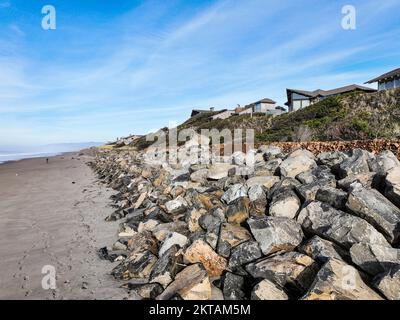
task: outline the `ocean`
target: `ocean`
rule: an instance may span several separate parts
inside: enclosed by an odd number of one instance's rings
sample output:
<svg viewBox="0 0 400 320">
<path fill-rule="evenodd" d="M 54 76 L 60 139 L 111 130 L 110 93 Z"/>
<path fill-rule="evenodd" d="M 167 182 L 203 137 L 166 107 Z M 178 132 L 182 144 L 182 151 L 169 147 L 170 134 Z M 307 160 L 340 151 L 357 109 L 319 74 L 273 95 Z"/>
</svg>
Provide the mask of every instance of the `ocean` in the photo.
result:
<svg viewBox="0 0 400 320">
<path fill-rule="evenodd" d="M 0 164 L 1 164 L 8 161 L 16 161 L 24 159 L 34 158 L 43 157 L 49 157 L 56 156 L 61 154 L 61 152 L 55 153 L 7 153 L 1 153 L 0 151 Z"/>
<path fill-rule="evenodd" d="M 83 142 L 81 143 L 65 143 L 53 144 L 34 146 L 0 146 L 0 164 L 9 161 L 16 161 L 29 158 L 48 157 L 56 156 L 64 153 L 71 152 L 75 152 L 83 149 L 101 145 L 104 143 L 98 142 Z"/>
</svg>

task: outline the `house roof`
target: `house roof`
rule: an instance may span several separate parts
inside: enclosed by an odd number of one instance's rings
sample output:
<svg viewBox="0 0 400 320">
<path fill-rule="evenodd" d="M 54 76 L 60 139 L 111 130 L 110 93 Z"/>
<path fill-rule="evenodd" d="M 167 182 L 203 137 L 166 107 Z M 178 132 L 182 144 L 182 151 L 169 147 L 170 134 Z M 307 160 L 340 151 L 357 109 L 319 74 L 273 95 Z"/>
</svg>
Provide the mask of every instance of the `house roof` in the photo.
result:
<svg viewBox="0 0 400 320">
<path fill-rule="evenodd" d="M 290 93 L 297 93 L 301 95 L 303 95 L 309 97 L 316 97 L 316 95 L 315 91 L 310 91 L 294 89 L 287 89 L 287 93 L 289 97 Z"/>
<path fill-rule="evenodd" d="M 319 96 L 323 97 L 350 92 L 356 90 L 363 90 L 361 91 L 373 92 L 377 90 L 371 88 L 354 84 L 346 86 L 329 90 L 323 90 L 319 89 L 314 91 L 310 91 L 293 89 L 287 89 L 288 97 L 290 93 L 291 92 L 296 93 L 309 97 L 314 98 Z"/>
<path fill-rule="evenodd" d="M 400 76 L 400 68 L 396 68 L 398 69 L 395 69 L 382 75 L 367 82 L 365 82 L 365 84 L 369 84 L 380 81 L 381 80 L 394 77 L 396 76 Z"/>
<path fill-rule="evenodd" d="M 268 98 L 264 98 L 264 99 L 258 101 L 253 104 L 264 103 L 274 104 L 277 103 L 273 100 Z"/>
<path fill-rule="evenodd" d="M 191 117 L 194 117 L 199 115 L 200 114 L 206 114 L 213 115 L 217 114 L 226 110 L 213 110 L 215 111 L 208 109 L 209 110 L 197 109 L 193 109 L 191 113 Z"/>
<path fill-rule="evenodd" d="M 193 109 L 191 113 L 191 117 L 193 117 L 199 114 L 207 112 L 205 111 L 207 110 Z"/>
<path fill-rule="evenodd" d="M 327 91 L 321 90 L 325 96 L 350 92 L 356 90 L 360 90 L 368 92 L 374 92 L 377 90 L 372 88 L 371 88 L 354 84 L 351 85 L 342 87 L 335 89 L 329 90 Z"/>
<path fill-rule="evenodd" d="M 223 110 L 218 111 L 215 115 L 217 115 L 228 112 L 234 112 L 236 111 L 232 110 L 225 109 Z"/>
</svg>

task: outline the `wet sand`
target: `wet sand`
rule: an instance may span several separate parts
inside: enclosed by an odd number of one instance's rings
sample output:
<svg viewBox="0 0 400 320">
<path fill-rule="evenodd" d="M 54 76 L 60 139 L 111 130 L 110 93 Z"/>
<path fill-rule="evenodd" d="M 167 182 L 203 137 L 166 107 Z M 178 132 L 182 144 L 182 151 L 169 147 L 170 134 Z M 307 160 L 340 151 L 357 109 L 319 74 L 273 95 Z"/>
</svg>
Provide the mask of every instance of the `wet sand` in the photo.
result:
<svg viewBox="0 0 400 320">
<path fill-rule="evenodd" d="M 128 297 L 123 289 L 117 288 L 120 284 L 108 274 L 116 264 L 101 260 L 97 255 L 97 250 L 101 247 L 108 246 L 116 240 L 117 222 L 105 222 L 104 218 L 113 211 L 109 198 L 113 191 L 98 183 L 93 172 L 85 163 L 90 158 L 66 155 L 50 158 L 49 165 L 44 158 L 29 159 L 0 165 L 0 299 L 122 299 Z M 47 275 L 42 273 L 42 268 L 46 265 L 54 266 L 56 273 L 56 289 L 42 289 L 42 278 Z"/>
</svg>

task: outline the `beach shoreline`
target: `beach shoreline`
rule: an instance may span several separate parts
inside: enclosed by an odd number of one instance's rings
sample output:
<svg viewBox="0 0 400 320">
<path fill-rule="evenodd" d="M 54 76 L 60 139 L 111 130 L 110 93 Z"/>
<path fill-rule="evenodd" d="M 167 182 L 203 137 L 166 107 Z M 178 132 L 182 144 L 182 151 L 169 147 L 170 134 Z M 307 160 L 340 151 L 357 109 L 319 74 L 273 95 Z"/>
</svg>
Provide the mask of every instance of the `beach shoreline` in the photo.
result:
<svg viewBox="0 0 400 320">
<path fill-rule="evenodd" d="M 50 163 L 46 163 L 46 157 L 26 159 L 7 162 L 0 165 L 0 217 L 2 221 L 0 228 L 0 240 L 2 244 L 0 251 L 1 286 L 0 299 L 122 299 L 127 298 L 125 291 L 119 288 L 120 284 L 111 277 L 110 272 L 115 265 L 98 257 L 97 250 L 116 240 L 117 223 L 103 221 L 113 210 L 109 198 L 114 192 L 98 182 L 90 167 L 85 163 L 92 158 L 78 153 L 69 153 L 48 158 Z M 53 266 L 56 272 L 56 289 L 44 289 L 41 283 L 46 274 L 42 274 L 44 266 Z"/>
<path fill-rule="evenodd" d="M 46 153 L 32 154 L 30 153 L 26 154 L 26 157 L 19 158 L 15 159 L 5 160 L 0 160 L 0 165 L 4 165 L 4 164 L 17 162 L 25 160 L 40 159 L 49 159 L 59 157 L 74 156 L 74 155 L 78 156 L 79 155 L 79 151 L 76 151 L 72 152 L 62 152 Z M 21 154 L 14 154 L 17 155 L 23 155 Z"/>
</svg>

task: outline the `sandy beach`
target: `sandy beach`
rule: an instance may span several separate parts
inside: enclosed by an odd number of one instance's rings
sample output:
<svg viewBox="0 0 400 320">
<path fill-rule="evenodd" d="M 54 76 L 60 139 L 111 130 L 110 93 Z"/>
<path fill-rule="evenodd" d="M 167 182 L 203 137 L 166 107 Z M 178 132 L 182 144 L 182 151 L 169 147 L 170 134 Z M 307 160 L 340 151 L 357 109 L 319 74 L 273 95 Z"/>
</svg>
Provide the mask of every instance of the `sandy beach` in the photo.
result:
<svg viewBox="0 0 400 320">
<path fill-rule="evenodd" d="M 125 299 L 125 292 L 118 288 L 119 284 L 108 274 L 115 264 L 100 259 L 96 253 L 99 248 L 111 244 L 116 238 L 117 224 L 103 221 L 114 210 L 109 205 L 112 191 L 97 182 L 92 170 L 84 163 L 90 158 L 65 155 L 51 158 L 48 165 L 44 158 L 29 159 L 0 165 L 0 271 L 0 299 Z M 42 268 L 46 265 L 54 266 L 56 273 L 56 289 L 43 290 L 42 285 Z"/>
</svg>

